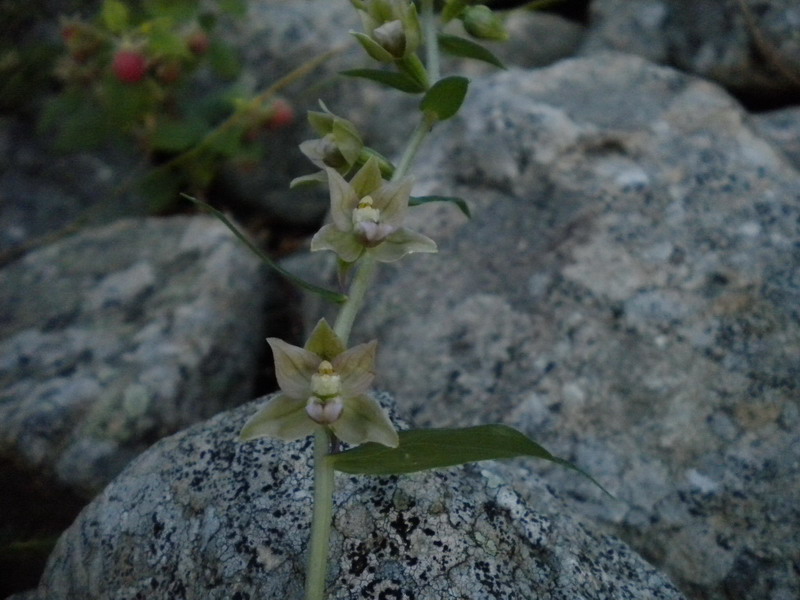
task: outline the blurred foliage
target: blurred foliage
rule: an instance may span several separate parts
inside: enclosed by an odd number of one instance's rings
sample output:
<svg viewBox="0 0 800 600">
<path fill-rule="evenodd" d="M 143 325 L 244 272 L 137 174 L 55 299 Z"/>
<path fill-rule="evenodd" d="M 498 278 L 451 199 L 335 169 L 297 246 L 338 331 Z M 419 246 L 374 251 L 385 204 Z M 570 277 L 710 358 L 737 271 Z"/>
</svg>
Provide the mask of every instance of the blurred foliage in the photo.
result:
<svg viewBox="0 0 800 600">
<path fill-rule="evenodd" d="M 39 120 L 41 133 L 53 136 L 55 148 L 64 151 L 98 149 L 110 143 L 134 144 L 152 168 L 138 184 L 149 199 L 153 212 L 169 211 L 179 199 L 179 191 L 202 194 L 227 159 L 258 161 L 265 150 L 261 137 L 271 129 L 291 122 L 291 108 L 283 101 L 275 101 L 274 94 L 261 95 L 255 103 L 237 82 L 241 66 L 235 49 L 214 33 L 217 22 L 224 17 L 243 18 L 246 7 L 243 0 L 105 0 L 96 3 L 91 17 L 60 16 L 60 33 L 62 40 L 53 68 L 61 90 L 47 100 Z M 35 66 L 28 62 L 14 73 L 18 79 Z M 27 93 L 21 84 L 8 85 L 16 95 Z M 234 117 L 233 123 L 217 130 Z M 46 59 L 53 61 L 52 50 Z"/>
</svg>

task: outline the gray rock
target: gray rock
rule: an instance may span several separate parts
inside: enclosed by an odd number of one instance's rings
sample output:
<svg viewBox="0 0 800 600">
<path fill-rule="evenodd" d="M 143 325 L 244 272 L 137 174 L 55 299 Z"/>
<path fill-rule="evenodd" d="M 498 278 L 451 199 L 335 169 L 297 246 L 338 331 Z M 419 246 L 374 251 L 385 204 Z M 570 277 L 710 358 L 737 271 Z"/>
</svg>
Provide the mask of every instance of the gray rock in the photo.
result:
<svg viewBox="0 0 800 600">
<path fill-rule="evenodd" d="M 289 444 L 264 439 L 244 444 L 236 441 L 237 432 L 261 402 L 255 401 L 163 440 L 141 456 L 92 503 L 60 540 L 50 560 L 36 597 L 43 599 L 191 599 L 301 598 L 311 511 L 311 438 Z M 683 597 L 668 581 L 616 539 L 596 533 L 564 514 L 545 515 L 530 508 L 505 481 L 475 467 L 397 477 L 337 476 L 328 599 L 409 598 L 436 600 L 447 597 L 483 599 L 490 598 L 615 599 L 619 598 L 676 599 Z M 556 501 L 543 486 L 538 506 Z"/>
<path fill-rule="evenodd" d="M 30 472 L 32 478 L 59 483 L 88 497 L 99 491 L 132 458 L 156 440 L 250 397 L 262 340 L 265 277 L 258 260 L 242 247 L 221 223 L 206 217 L 165 219 L 132 219 L 85 231 L 31 253 L 0 271 L 0 458 Z"/>
<path fill-rule="evenodd" d="M 769 140 L 778 147 L 796 168 L 800 169 L 800 107 L 793 107 L 752 115 L 752 122 L 755 129 L 765 138 Z"/>
<path fill-rule="evenodd" d="M 130 186 L 121 185 L 136 169 L 134 158 L 117 149 L 108 149 L 101 153 L 84 152 L 65 155 L 54 150 L 48 140 L 38 135 L 32 126 L 12 117 L 0 118 L 0 265 L 18 255 L 18 251 L 46 240 L 45 236 L 56 234 L 77 223 L 106 223 L 123 215 L 145 214 L 148 202 Z"/>
<path fill-rule="evenodd" d="M 623 0 L 595 0 L 591 5 L 592 19 L 583 52 L 589 54 L 600 49 L 610 49 L 634 53 L 655 61 L 665 63 L 714 80 L 730 89 L 749 94 L 771 94 L 792 93 L 796 96 L 800 88 L 800 41 L 796 34 L 800 21 L 800 7 L 795 0 L 641 0 L 634 2 Z"/>
<path fill-rule="evenodd" d="M 440 243 L 439 255 L 416 256 L 384 268 L 354 331 L 354 340 L 379 338 L 378 381 L 392 392 L 417 425 L 453 426 L 499 421 L 518 426 L 558 454 L 575 460 L 620 498 L 621 504 L 598 503 L 583 482 L 555 471 L 547 475 L 554 488 L 565 489 L 572 509 L 604 524 L 672 576 L 692 596 L 705 599 L 776 599 L 800 588 L 800 520 L 796 500 L 800 492 L 800 446 L 798 394 L 800 343 L 799 285 L 800 175 L 777 150 L 750 128 L 740 106 L 716 86 L 631 56 L 609 54 L 561 63 L 536 72 L 511 71 L 474 82 L 462 115 L 435 132 L 438 137 L 418 160 L 416 194 L 459 195 L 470 201 L 475 216 L 469 223 L 450 206 L 419 208 L 411 224 Z M 517 489 L 533 502 L 539 492 L 517 479 Z"/>
</svg>

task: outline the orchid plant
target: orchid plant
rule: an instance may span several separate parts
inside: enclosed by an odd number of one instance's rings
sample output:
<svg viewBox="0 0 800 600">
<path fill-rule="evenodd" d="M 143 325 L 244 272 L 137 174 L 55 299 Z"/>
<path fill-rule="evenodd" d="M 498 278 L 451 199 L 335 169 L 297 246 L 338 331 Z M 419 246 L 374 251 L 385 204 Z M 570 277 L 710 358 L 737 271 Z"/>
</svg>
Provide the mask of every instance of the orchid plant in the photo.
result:
<svg viewBox="0 0 800 600">
<path fill-rule="evenodd" d="M 451 197 L 414 197 L 411 166 L 419 148 L 436 124 L 457 114 L 466 96 L 469 80 L 459 76 L 441 77 L 439 55 L 441 51 L 502 66 L 499 60 L 476 40 L 501 40 L 507 37 L 500 18 L 484 5 L 465 0 L 445 0 L 440 13 L 435 13 L 433 0 L 349 0 L 361 17 L 364 31 L 352 33 L 367 55 L 389 69 L 354 69 L 343 73 L 421 96 L 419 121 L 397 165 L 366 145 L 354 124 L 334 114 L 322 103 L 322 111 L 309 113 L 310 124 L 321 137 L 301 143 L 301 150 L 320 171 L 293 180 L 292 186 L 327 184 L 330 196 L 330 220 L 311 239 L 311 251 L 333 251 L 338 257 L 340 281 L 350 280 L 346 296 L 297 279 L 270 261 L 219 212 L 207 206 L 269 264 L 296 283 L 341 305 L 333 326 L 320 319 L 302 348 L 272 337 L 268 340 L 273 352 L 279 393 L 271 397 L 241 430 L 240 439 L 246 441 L 266 436 L 289 442 L 311 435 L 315 437 L 314 478 L 314 505 L 305 600 L 324 599 L 336 470 L 353 474 L 397 474 L 458 465 L 481 460 L 530 456 L 555 462 L 593 479 L 576 467 L 552 454 L 517 430 L 498 424 L 458 429 L 396 430 L 386 412 L 370 394 L 377 344 L 376 340 L 348 347 L 350 333 L 379 263 L 397 261 L 413 253 L 435 253 L 436 242 L 403 226 L 410 207 L 434 201 L 452 202 L 469 216 L 465 201 Z M 442 33 L 444 24 L 460 19 L 468 37 Z M 417 55 L 423 48 L 425 62 Z"/>
</svg>

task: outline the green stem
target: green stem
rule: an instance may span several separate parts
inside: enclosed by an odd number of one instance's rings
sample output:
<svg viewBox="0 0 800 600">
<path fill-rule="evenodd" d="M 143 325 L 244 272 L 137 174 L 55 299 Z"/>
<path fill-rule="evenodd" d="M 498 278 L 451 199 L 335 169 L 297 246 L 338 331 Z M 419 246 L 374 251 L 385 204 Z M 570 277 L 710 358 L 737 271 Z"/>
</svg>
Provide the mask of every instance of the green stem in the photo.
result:
<svg viewBox="0 0 800 600">
<path fill-rule="evenodd" d="M 305 593 L 306 600 L 325 600 L 325 582 L 327 574 L 327 562 L 332 519 L 334 480 L 334 470 L 327 459 L 330 445 L 330 438 L 326 428 L 318 428 L 315 434 L 314 447 L 314 501 L 310 549 L 306 578 Z"/>
<path fill-rule="evenodd" d="M 426 67 L 431 81 L 435 82 L 440 79 L 440 71 L 438 41 L 435 18 L 434 13 L 433 0 L 422 0 L 420 14 L 422 25 L 426 56 Z"/>
<path fill-rule="evenodd" d="M 405 150 L 392 176 L 392 181 L 397 180 L 406 175 L 409 171 L 414 158 L 425 139 L 430 132 L 434 123 L 427 116 L 423 116 L 422 120 L 413 133 Z"/>
<path fill-rule="evenodd" d="M 372 281 L 376 268 L 376 263 L 369 253 L 365 253 L 359 261 L 360 265 L 351 285 L 346 302 L 342 305 L 333 328 L 335 333 L 346 347 L 356 315 L 363 305 L 366 293 Z"/>
</svg>

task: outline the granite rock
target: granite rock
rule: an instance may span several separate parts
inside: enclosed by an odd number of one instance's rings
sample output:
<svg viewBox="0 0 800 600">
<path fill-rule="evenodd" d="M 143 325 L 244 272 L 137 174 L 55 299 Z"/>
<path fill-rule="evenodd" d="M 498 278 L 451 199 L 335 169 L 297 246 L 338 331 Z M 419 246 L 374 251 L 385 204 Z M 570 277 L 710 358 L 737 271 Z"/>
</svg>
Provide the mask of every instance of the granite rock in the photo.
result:
<svg viewBox="0 0 800 600">
<path fill-rule="evenodd" d="M 37 134 L 34 127 L 22 119 L 6 116 L 0 119 L 0 262 L 6 262 L 20 254 L 22 249 L 41 243 L 49 235 L 64 231 L 77 223 L 106 223 L 123 215 L 144 214 L 147 209 L 147 200 L 133 190 L 118 185 L 136 169 L 136 162 L 133 156 L 119 149 L 107 149 L 103 152 L 83 152 L 66 155 L 54 150 L 50 142 Z"/>
<path fill-rule="evenodd" d="M 160 438 L 251 397 L 262 341 L 266 278 L 260 264 L 221 224 L 209 217 L 178 217 L 165 219 L 125 219 L 101 228 L 89 229 L 30 253 L 0 271 L 0 455 L 2 462 L 27 472 L 33 479 L 60 484 L 89 498 L 111 480 L 130 459 Z"/>
<path fill-rule="evenodd" d="M 793 0 L 641 0 L 634 2 L 623 0 L 595 0 L 591 5 L 591 21 L 583 51 L 588 55 L 602 48 L 634 53 L 654 61 L 664 63 L 713 80 L 730 89 L 749 96 L 780 95 L 792 94 L 795 99 L 800 92 L 800 41 L 796 34 L 800 21 L 800 5 Z"/>
<path fill-rule="evenodd" d="M 755 114 L 751 117 L 753 126 L 757 132 L 772 143 L 783 152 L 796 169 L 800 169 L 800 107 L 791 107 L 782 109 Z"/>
<path fill-rule="evenodd" d="M 459 195 L 471 202 L 474 217 L 468 223 L 452 206 L 423 207 L 412 215 L 411 225 L 439 242 L 439 255 L 416 256 L 384 268 L 353 333 L 355 339 L 379 338 L 378 383 L 391 391 L 416 425 L 455 426 L 500 421 L 517 427 L 592 473 L 622 501 L 618 504 L 597 503 L 583 483 L 554 470 L 546 475 L 575 511 L 604 524 L 674 578 L 694 599 L 783 599 L 800 590 L 800 515 L 795 498 L 800 495 L 799 316 L 800 174 L 779 151 L 753 129 L 741 107 L 717 86 L 629 55 L 607 54 L 562 62 L 539 71 L 512 71 L 475 81 L 462 114 L 436 132 L 438 137 L 418 159 L 416 194 Z M 519 492 L 533 501 L 539 493 L 517 478 Z"/>
<path fill-rule="evenodd" d="M 311 508 L 311 438 L 288 444 L 265 439 L 240 444 L 235 437 L 243 424 L 260 404 L 260 400 L 225 413 L 159 442 L 135 461 L 91 503 L 59 541 L 36 594 L 26 596 L 28 600 L 174 598 L 193 600 L 278 598 L 301 599 Z M 337 476 L 331 550 L 328 598 L 339 600 L 362 598 L 394 598 L 426 600 L 454 598 L 649 599 L 679 599 L 683 596 L 661 575 L 617 539 L 598 533 L 563 514 L 537 512 L 500 478 L 474 467 L 396 477 Z M 541 486 L 538 506 L 558 502 Z"/>
</svg>

